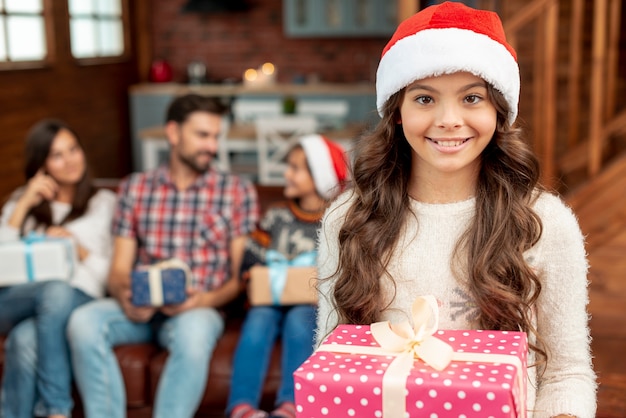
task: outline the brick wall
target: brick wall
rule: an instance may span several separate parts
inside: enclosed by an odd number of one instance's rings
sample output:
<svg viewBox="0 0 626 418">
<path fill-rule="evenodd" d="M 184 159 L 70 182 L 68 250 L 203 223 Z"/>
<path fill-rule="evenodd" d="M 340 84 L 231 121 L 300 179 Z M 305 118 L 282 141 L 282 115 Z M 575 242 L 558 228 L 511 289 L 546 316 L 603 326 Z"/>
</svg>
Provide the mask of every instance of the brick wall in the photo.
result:
<svg viewBox="0 0 626 418">
<path fill-rule="evenodd" d="M 152 34 L 153 54 L 155 59 L 166 59 L 173 67 L 175 81 L 186 82 L 186 65 L 193 60 L 200 60 L 206 64 L 209 78 L 213 81 L 228 79 L 240 81 L 243 71 L 248 68 L 255 68 L 268 60 L 278 67 L 278 82 L 291 82 L 295 76 L 317 74 L 323 82 L 373 82 L 381 51 L 388 38 L 287 38 L 283 32 L 282 11 L 282 0 L 248 0 L 252 7 L 249 11 L 236 13 L 201 14 L 197 13 L 182 13 L 181 9 L 187 0 L 152 1 Z"/>
</svg>

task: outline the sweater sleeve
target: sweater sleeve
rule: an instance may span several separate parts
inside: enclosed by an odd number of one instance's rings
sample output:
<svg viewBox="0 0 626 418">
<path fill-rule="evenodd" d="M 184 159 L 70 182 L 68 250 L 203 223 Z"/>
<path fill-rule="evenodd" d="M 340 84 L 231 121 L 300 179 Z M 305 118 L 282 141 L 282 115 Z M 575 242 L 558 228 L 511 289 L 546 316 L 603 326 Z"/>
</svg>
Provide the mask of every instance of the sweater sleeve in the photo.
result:
<svg viewBox="0 0 626 418">
<path fill-rule="evenodd" d="M 78 264 L 72 279 L 72 285 L 82 290 L 93 297 L 99 297 L 103 296 L 112 254 L 112 243 L 111 224 L 116 202 L 115 194 L 107 190 L 100 190 L 91 199 L 87 210 L 83 216 L 69 223 L 67 227 L 72 233 L 79 244 L 86 248 L 89 252 L 88 256 Z"/>
<path fill-rule="evenodd" d="M 20 239 L 20 233 L 18 229 L 8 224 L 10 218 L 15 208 L 16 203 L 15 200 L 10 200 L 2 207 L 2 213 L 0 216 L 0 242 L 7 242 L 16 241 Z"/>
<path fill-rule="evenodd" d="M 322 220 L 318 235 L 318 271 L 319 275 L 318 294 L 318 303 L 316 337 L 316 346 L 318 346 L 323 340 L 338 324 L 338 316 L 335 309 L 333 297 L 333 291 L 339 259 L 339 250 L 338 235 L 347 210 L 349 206 L 349 198 L 350 192 L 346 192 L 335 201 L 327 210 Z"/>
<path fill-rule="evenodd" d="M 587 275 L 588 267 L 583 237 L 574 214 L 557 196 L 545 195 L 539 200 L 536 208 L 543 221 L 543 233 L 536 252 L 537 260 L 528 260 L 533 264 L 537 265 L 542 282 L 542 289 L 537 304 L 537 329 L 548 350 L 548 362 L 542 375 L 542 369 L 538 370 L 538 384 L 534 418 L 550 417 L 560 414 L 567 414 L 582 418 L 591 418 L 595 416 L 596 404 L 596 385 L 595 374 L 592 367 L 590 349 L 590 335 L 586 307 L 588 302 Z"/>
</svg>

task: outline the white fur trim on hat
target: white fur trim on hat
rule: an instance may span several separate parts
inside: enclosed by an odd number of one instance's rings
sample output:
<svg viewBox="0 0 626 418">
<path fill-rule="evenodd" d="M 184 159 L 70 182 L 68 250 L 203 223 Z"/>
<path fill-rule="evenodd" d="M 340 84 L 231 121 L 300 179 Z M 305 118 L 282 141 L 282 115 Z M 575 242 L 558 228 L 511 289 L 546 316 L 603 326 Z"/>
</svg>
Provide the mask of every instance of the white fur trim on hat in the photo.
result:
<svg viewBox="0 0 626 418">
<path fill-rule="evenodd" d="M 377 108 L 381 117 L 385 102 L 395 93 L 415 81 L 429 77 L 464 71 L 469 72 L 483 79 L 503 94 L 509 106 L 509 123 L 513 123 L 517 117 L 520 85 L 519 67 L 515 59 L 504 45 L 485 35 L 469 30 L 450 27 L 446 28 L 423 30 L 399 40 L 382 56 L 377 72 L 376 88 L 377 92 Z"/>
<path fill-rule="evenodd" d="M 333 195 L 339 185 L 339 179 L 335 170 L 332 157 L 325 140 L 319 135 L 314 134 L 301 137 L 300 142 L 304 150 L 311 173 L 318 193 L 325 199 L 330 199 Z"/>
</svg>

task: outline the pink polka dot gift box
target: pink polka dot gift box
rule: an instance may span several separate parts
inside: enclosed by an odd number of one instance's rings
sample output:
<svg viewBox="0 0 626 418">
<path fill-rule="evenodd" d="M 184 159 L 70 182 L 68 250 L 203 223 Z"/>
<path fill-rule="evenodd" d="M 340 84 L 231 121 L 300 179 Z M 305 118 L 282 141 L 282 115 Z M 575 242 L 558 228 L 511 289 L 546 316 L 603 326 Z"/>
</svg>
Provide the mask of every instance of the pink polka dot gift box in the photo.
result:
<svg viewBox="0 0 626 418">
<path fill-rule="evenodd" d="M 520 332 L 469 330 L 436 330 L 431 326 L 415 325 L 415 329 L 405 326 L 395 327 L 387 322 L 368 325 L 339 325 L 320 346 L 294 373 L 296 411 L 299 418 L 346 417 L 364 418 L 369 417 L 393 418 L 412 417 L 447 418 L 526 417 L 526 367 L 528 347 L 526 333 Z"/>
</svg>

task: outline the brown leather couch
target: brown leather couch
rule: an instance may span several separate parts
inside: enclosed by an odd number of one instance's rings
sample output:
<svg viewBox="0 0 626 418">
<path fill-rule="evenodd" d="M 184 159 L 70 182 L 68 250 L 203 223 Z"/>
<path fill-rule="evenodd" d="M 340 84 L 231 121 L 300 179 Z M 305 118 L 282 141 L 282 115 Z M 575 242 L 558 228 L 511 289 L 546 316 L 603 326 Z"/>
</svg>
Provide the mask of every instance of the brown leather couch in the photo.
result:
<svg viewBox="0 0 626 418">
<path fill-rule="evenodd" d="M 126 388 L 128 418 L 151 418 L 154 397 L 159 378 L 168 353 L 151 343 L 122 345 L 114 349 L 119 361 Z M 219 341 L 214 351 L 208 373 L 208 379 L 201 405 L 196 414 L 196 418 L 224 417 L 230 382 L 232 361 L 245 311 L 245 294 L 225 308 L 227 321 L 224 334 Z M 277 342 L 273 351 L 270 366 L 263 390 L 261 405 L 265 410 L 271 410 L 274 405 L 274 399 L 280 383 L 280 343 Z M 256 185 L 262 213 L 274 201 L 282 199 L 282 187 L 265 187 Z M 80 398 L 75 390 L 76 407 L 73 413 L 73 418 L 83 418 L 83 413 Z M 0 375 L 2 375 L 4 362 L 4 336 L 0 336 Z"/>
<path fill-rule="evenodd" d="M 149 418 L 152 414 L 152 407 L 158 381 L 164 366 L 167 356 L 167 352 L 152 344 L 129 344 L 116 347 L 115 350 L 122 372 L 126 388 L 127 404 L 127 417 L 132 418 Z M 215 348 L 208 373 L 208 380 L 200 407 L 196 413 L 196 417 L 224 417 L 224 413 L 230 385 L 232 359 L 239 336 L 240 328 L 243 318 L 240 301 L 236 301 L 231 307 L 224 334 Z M 280 382 L 280 345 L 278 341 L 273 351 L 270 367 L 263 391 L 262 398 L 262 406 L 267 410 L 271 410 Z M 79 396 L 75 390 L 75 399 L 76 405 L 73 417 L 84 417 Z M 4 336 L 0 336 L 0 375 L 2 374 L 4 363 Z"/>
</svg>

